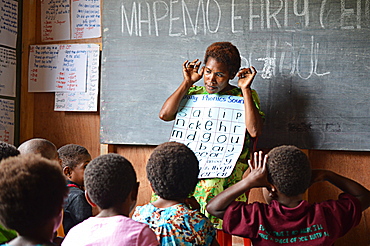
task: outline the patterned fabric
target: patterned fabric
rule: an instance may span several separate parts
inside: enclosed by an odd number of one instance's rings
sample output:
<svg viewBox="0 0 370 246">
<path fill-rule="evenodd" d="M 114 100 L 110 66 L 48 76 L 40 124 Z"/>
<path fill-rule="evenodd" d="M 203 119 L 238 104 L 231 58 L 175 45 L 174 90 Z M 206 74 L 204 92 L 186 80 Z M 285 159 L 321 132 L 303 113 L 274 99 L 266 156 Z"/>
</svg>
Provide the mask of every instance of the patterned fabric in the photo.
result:
<svg viewBox="0 0 370 246">
<path fill-rule="evenodd" d="M 247 161 L 249 159 L 251 146 L 251 141 L 250 137 L 248 133 L 246 133 L 244 145 L 242 152 L 234 169 L 231 175 L 225 179 L 221 178 L 202 179 L 198 183 L 195 189 L 194 196 L 200 205 L 200 211 L 208 217 L 217 229 L 222 229 L 222 220 L 209 214 L 206 210 L 206 206 L 209 201 L 215 196 L 221 192 L 225 189 L 231 186 L 241 180 L 243 174 L 246 170 L 248 168 Z M 192 86 L 188 91 L 188 95 L 205 94 L 209 94 L 206 90 L 204 86 Z M 252 90 L 252 97 L 256 107 L 259 111 L 260 115 L 264 118 L 264 113 L 260 109 L 260 101 L 257 92 L 254 90 Z M 222 95 L 229 95 L 242 97 L 242 92 L 240 88 L 234 88 L 230 90 L 219 94 Z M 247 199 L 246 195 L 244 194 L 236 199 L 238 201 L 246 201 Z"/>
<path fill-rule="evenodd" d="M 12 230 L 5 229 L 1 224 L 0 227 L 0 243 L 4 243 L 10 241 L 10 240 L 15 238 L 16 236 L 17 238 L 17 234 L 16 231 Z"/>
<path fill-rule="evenodd" d="M 185 246 L 202 245 L 210 245 L 216 236 L 216 232 L 210 221 L 202 214 L 196 210 L 190 210 L 186 205 L 181 203 L 165 208 L 158 208 L 151 204 L 137 207 L 132 217 L 133 220 L 148 224 L 150 228 L 154 231 L 161 246 L 162 245 L 181 245 Z"/>
</svg>

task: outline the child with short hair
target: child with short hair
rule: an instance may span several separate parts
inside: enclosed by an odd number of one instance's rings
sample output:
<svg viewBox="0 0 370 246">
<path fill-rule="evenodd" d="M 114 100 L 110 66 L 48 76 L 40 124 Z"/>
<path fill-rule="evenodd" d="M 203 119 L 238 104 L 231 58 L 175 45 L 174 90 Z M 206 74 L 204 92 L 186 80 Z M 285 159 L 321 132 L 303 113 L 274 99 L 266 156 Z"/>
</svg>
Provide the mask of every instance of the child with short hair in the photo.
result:
<svg viewBox="0 0 370 246">
<path fill-rule="evenodd" d="M 161 245 L 218 245 L 217 241 L 215 238 L 216 232 L 210 220 L 196 209 L 192 210 L 191 206 L 187 205 L 188 196 L 193 192 L 198 180 L 199 168 L 197 159 L 193 151 L 183 144 L 174 142 L 167 142 L 156 147 L 150 157 L 147 163 L 147 175 L 155 194 L 159 196 L 159 199 L 152 203 L 142 206 L 138 206 L 133 215 L 133 219 L 147 224 L 154 230 Z"/>
<path fill-rule="evenodd" d="M 287 243 L 291 245 L 333 245 L 337 238 L 341 237 L 360 222 L 362 212 L 370 206 L 370 191 L 358 183 L 352 180 L 328 170 L 311 169 L 307 156 L 295 146 L 282 146 L 272 149 L 267 155 L 263 156 L 262 152 L 254 153 L 254 162 L 249 161 L 251 172 L 241 181 L 219 194 L 209 202 L 207 208 L 210 213 L 224 220 L 223 230 L 228 233 L 244 237 L 250 238 L 254 246 L 263 245 L 273 245 Z M 303 200 L 303 195 L 313 182 L 328 181 L 343 191 L 339 196 L 338 200 L 329 200 L 319 203 L 310 204 Z M 235 197 L 257 187 L 264 187 L 264 197 L 269 204 L 265 204 L 256 202 L 252 204 L 234 201 Z"/>
<path fill-rule="evenodd" d="M 65 238 L 62 244 L 63 246 L 88 245 L 115 245 L 130 246 L 135 245 L 139 246 L 144 245 L 150 246 L 159 244 L 152 230 L 145 224 L 134 221 L 128 217 L 136 202 L 139 184 L 137 181 L 135 171 L 130 162 L 121 155 L 112 153 L 97 157 L 90 162 L 86 169 L 85 174 L 86 197 L 91 204 L 98 207 L 101 212 L 96 216 L 88 219 L 72 228 Z"/>
<path fill-rule="evenodd" d="M 64 199 L 67 194 L 68 190 L 66 186 L 66 181 L 58 161 L 51 161 L 37 155 L 20 155 L 20 156 L 8 158 L 0 163 L 0 223 L 6 227 L 17 231 L 18 236 L 5 245 L 17 246 L 36 245 L 54 245 L 53 242 L 54 235 L 61 222 L 62 210 Z"/>
<path fill-rule="evenodd" d="M 69 188 L 69 193 L 64 206 L 63 228 L 66 235 L 72 227 L 88 218 L 92 216 L 92 208 L 87 201 L 85 197 L 84 184 L 84 172 L 86 167 L 89 163 L 91 161 L 91 157 L 87 149 L 82 146 L 75 144 L 68 144 L 59 148 L 58 151 L 59 156 L 64 173 L 67 179 L 67 185 Z"/>
</svg>

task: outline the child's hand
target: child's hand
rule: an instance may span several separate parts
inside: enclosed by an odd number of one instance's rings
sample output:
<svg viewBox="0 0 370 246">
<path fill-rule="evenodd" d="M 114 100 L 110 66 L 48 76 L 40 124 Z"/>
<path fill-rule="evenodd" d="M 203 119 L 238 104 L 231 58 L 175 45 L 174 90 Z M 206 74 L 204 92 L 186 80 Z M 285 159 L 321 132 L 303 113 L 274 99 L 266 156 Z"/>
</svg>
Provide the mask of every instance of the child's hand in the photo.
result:
<svg viewBox="0 0 370 246">
<path fill-rule="evenodd" d="M 184 80 L 193 84 L 200 80 L 202 78 L 204 70 L 204 67 L 201 68 L 199 72 L 199 70 L 201 62 L 197 59 L 193 60 L 195 61 L 189 62 L 187 59 L 183 64 L 183 72 Z"/>
<path fill-rule="evenodd" d="M 312 172 L 311 181 L 311 185 L 318 182 L 322 182 L 326 180 L 326 176 L 327 172 L 329 172 L 328 170 L 318 169 L 313 169 Z"/>
<path fill-rule="evenodd" d="M 251 183 L 253 187 L 265 187 L 269 185 L 269 183 L 267 177 L 267 169 L 266 167 L 267 163 L 268 155 L 263 155 L 263 151 L 258 151 L 260 152 L 254 152 L 254 156 L 253 160 L 248 160 L 248 163 L 250 168 L 250 172 L 248 176 L 246 178 L 250 179 L 250 183 Z"/>
<path fill-rule="evenodd" d="M 245 89 L 250 88 L 253 80 L 257 73 L 256 69 L 252 66 L 249 68 L 244 68 L 239 71 L 236 76 L 239 77 L 238 84 L 238 85 L 241 89 Z"/>
</svg>

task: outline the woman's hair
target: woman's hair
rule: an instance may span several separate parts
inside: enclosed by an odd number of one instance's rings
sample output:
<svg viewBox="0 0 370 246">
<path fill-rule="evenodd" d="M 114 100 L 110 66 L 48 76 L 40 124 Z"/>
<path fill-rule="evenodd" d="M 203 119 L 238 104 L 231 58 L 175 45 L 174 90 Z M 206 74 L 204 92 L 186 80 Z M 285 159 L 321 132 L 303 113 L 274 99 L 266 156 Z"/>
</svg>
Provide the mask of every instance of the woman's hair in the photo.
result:
<svg viewBox="0 0 370 246">
<path fill-rule="evenodd" d="M 16 156 L 20 154 L 19 150 L 14 146 L 11 144 L 1 141 L 0 142 L 0 161 L 4 159 L 12 156 Z"/>
<path fill-rule="evenodd" d="M 156 147 L 148 160 L 146 169 L 147 171 L 147 176 L 155 193 L 163 199 L 174 200 L 187 198 L 189 194 L 193 191 L 198 181 L 199 167 L 198 161 L 193 151 L 183 144 L 174 142 L 166 142 Z"/>
<path fill-rule="evenodd" d="M 69 166 L 72 170 L 73 169 L 84 160 L 85 157 L 90 155 L 88 151 L 85 147 L 75 144 L 68 144 L 59 148 L 58 151 L 59 157 L 62 163 L 62 168 Z"/>
<path fill-rule="evenodd" d="M 241 59 L 240 54 L 237 48 L 232 43 L 228 42 L 217 42 L 212 44 L 207 48 L 204 59 L 204 64 L 206 64 L 208 60 L 209 56 L 215 59 L 219 62 L 229 67 L 229 71 L 231 75 L 235 76 L 238 71 L 239 71 L 241 64 Z"/>
<path fill-rule="evenodd" d="M 268 174 L 268 181 L 272 184 L 276 186 L 278 190 L 287 196 L 295 196 L 303 193 L 309 188 L 311 181 L 311 168 L 310 163 L 305 153 L 304 154 L 301 150 L 294 146 L 290 146 L 282 145 L 284 146 L 277 147 L 271 150 L 268 154 L 268 160 L 267 164 Z"/>
<path fill-rule="evenodd" d="M 121 155 L 112 153 L 100 156 L 92 160 L 86 168 L 84 174 L 85 187 L 91 200 L 94 203 L 102 209 L 106 209 L 125 201 L 129 194 L 136 184 L 137 180 L 135 171 L 131 163 Z"/>
<path fill-rule="evenodd" d="M 66 185 L 66 179 L 58 162 L 49 160 L 38 155 L 31 154 L 19 155 L 21 156 L 7 158 L 0 163 L 0 185 L 1 189 L 0 196 L 0 221 L 5 227 L 15 230 L 21 235 L 30 233 L 35 228 L 42 226 L 61 212 L 65 196 L 67 195 L 68 189 Z"/>
</svg>

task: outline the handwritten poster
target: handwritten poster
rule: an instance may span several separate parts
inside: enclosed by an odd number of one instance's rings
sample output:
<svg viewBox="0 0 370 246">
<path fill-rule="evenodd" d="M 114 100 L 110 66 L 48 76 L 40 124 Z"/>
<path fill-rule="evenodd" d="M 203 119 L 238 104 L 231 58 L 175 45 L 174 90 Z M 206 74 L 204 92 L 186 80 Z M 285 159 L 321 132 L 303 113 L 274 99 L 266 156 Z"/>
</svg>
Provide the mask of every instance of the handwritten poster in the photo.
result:
<svg viewBox="0 0 370 246">
<path fill-rule="evenodd" d="M 87 62 L 88 44 L 62 44 L 60 45 L 31 45 L 30 49 L 29 64 L 29 75 L 28 88 L 29 92 L 78 92 L 86 92 L 86 80 Z"/>
<path fill-rule="evenodd" d="M 69 93 L 59 92 L 55 93 L 55 104 L 54 111 L 97 111 L 98 101 L 98 92 L 99 70 L 99 45 L 94 44 L 90 44 L 87 49 L 88 53 L 87 54 L 87 91 L 85 92 L 73 92 Z"/>
<path fill-rule="evenodd" d="M 217 177 L 224 178 L 229 176 L 233 170 L 243 148 L 246 128 L 245 126 L 244 105 L 243 98 L 235 96 L 212 94 L 214 95 L 205 94 L 203 95 L 186 95 L 181 102 L 171 133 L 170 141 L 174 141 L 182 143 L 186 145 L 193 150 L 199 161 L 199 165 L 200 169 L 199 178 L 212 178 Z"/>
<path fill-rule="evenodd" d="M 74 0 L 72 3 L 72 26 L 71 24 L 72 39 L 80 39 L 100 37 L 101 35 L 101 27 L 100 4 L 100 0 Z"/>
<path fill-rule="evenodd" d="M 18 22 L 17 24 L 18 12 L 18 2 L 13 0 L 0 0 L 0 44 L 3 45 L 8 46 L 12 48 L 16 48 L 17 34 Z"/>
<path fill-rule="evenodd" d="M 42 41 L 68 40 L 70 39 L 70 0 L 41 0 L 41 29 Z"/>
<path fill-rule="evenodd" d="M 101 36 L 100 0 L 41 0 L 41 23 L 42 41 L 53 41 L 75 39 L 96 38 Z"/>
<path fill-rule="evenodd" d="M 16 51 L 12 49 L 8 49 L 6 48 L 0 47 L 0 95 L 5 96 L 15 97 L 16 95 Z"/>
<path fill-rule="evenodd" d="M 14 123 L 15 101 L 13 100 L 4 99 L 0 99 L 0 141 L 3 141 L 12 144 L 14 144 Z"/>
</svg>

